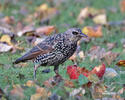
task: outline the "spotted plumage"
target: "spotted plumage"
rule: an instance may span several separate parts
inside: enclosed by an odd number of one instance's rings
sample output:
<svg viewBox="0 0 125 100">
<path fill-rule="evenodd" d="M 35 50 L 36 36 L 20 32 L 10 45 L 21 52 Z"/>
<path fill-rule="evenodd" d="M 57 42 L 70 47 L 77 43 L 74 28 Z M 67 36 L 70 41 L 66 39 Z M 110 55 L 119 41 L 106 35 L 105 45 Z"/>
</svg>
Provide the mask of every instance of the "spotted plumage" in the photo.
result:
<svg viewBox="0 0 125 100">
<path fill-rule="evenodd" d="M 36 46 L 34 47 L 28 52 L 23 56 L 22 57 L 17 59 L 14 63 L 24 62 L 28 60 L 33 60 L 34 64 L 35 64 L 34 69 L 34 79 L 36 76 L 36 71 L 39 66 L 54 66 L 54 70 L 57 75 L 58 73 L 58 66 L 63 63 L 70 57 L 71 57 L 76 50 L 77 48 L 77 44 L 78 40 L 79 40 L 83 37 L 88 37 L 84 34 L 83 34 L 79 28 L 70 28 L 72 29 L 68 29 L 66 32 L 52 35 L 53 36 L 48 37 Z"/>
</svg>

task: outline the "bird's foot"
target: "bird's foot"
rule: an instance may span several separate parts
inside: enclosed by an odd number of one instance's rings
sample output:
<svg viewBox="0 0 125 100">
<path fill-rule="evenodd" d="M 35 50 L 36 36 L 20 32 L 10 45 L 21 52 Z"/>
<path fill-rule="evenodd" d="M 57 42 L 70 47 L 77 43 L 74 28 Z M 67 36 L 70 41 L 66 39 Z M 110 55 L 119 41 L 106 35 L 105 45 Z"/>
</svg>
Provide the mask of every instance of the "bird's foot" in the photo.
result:
<svg viewBox="0 0 125 100">
<path fill-rule="evenodd" d="M 58 83 L 62 81 L 63 79 L 61 75 L 60 74 L 56 74 L 53 78 L 56 83 Z"/>
</svg>

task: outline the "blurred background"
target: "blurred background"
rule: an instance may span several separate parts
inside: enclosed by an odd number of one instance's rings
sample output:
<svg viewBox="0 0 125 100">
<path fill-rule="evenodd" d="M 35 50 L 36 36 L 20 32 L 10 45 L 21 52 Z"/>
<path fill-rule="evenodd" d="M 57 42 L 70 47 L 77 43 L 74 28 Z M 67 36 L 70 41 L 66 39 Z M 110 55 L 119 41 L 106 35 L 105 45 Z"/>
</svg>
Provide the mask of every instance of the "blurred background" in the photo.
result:
<svg viewBox="0 0 125 100">
<path fill-rule="evenodd" d="M 62 65 L 60 65 L 60 73 L 65 79 L 69 79 L 69 77 L 66 73 L 66 66 L 73 65 L 75 61 L 80 67 L 84 67 L 88 70 L 92 70 L 96 66 L 100 65 L 102 62 L 105 63 L 106 67 L 112 69 L 108 69 L 109 73 L 114 73 L 112 74 L 119 77 L 112 77 L 112 75 L 106 76 L 104 83 L 108 87 L 110 92 L 115 92 L 119 91 L 124 88 L 125 80 L 124 82 L 125 76 L 125 68 L 116 66 L 116 63 L 120 60 L 125 60 L 125 0 L 0 0 L 0 87 L 1 91 L 5 91 L 0 93 L 5 99 L 5 95 L 9 95 L 12 100 L 18 100 L 20 99 L 14 99 L 17 95 L 21 96 L 20 100 L 28 100 L 36 92 L 36 88 L 32 87 L 20 90 L 21 85 L 23 85 L 30 81 L 32 85 L 33 75 L 33 62 L 21 63 L 17 65 L 13 65 L 12 62 L 26 52 L 31 48 L 40 42 L 46 37 L 50 35 L 60 33 L 65 31 L 70 28 L 75 27 L 79 27 L 82 31 L 82 32 L 87 34 L 91 38 L 88 40 L 84 40 L 86 42 L 80 41 L 79 49 L 77 53 L 71 58 Z M 46 74 L 41 71 L 47 68 L 42 67 L 38 70 L 37 77 L 38 81 L 38 85 L 42 87 L 44 82 L 51 77 L 54 76 L 54 72 L 52 71 L 53 67 L 50 67 L 50 73 Z M 71 100 L 72 97 L 67 96 L 67 91 L 73 91 L 66 89 L 59 88 L 55 88 L 51 90 L 51 94 L 56 93 L 56 97 L 58 95 L 64 97 L 62 100 L 66 100 L 65 96 Z M 82 100 L 81 98 L 83 97 L 89 100 L 93 98 L 88 91 L 77 100 Z M 122 100 L 122 97 L 118 95 L 117 99 Z M 18 93 L 18 87 L 22 94 Z M 124 98 L 124 91 L 121 93 Z M 16 90 L 14 90 L 14 86 L 16 86 Z M 74 100 L 79 96 L 78 94 Z M 30 99 L 33 100 L 39 100 L 37 99 Z M 110 79 L 106 78 L 110 76 Z M 66 91 L 63 94 L 62 91 Z M 59 100 L 57 99 L 51 99 L 54 100 Z M 16 85 L 18 83 L 19 87 Z"/>
</svg>

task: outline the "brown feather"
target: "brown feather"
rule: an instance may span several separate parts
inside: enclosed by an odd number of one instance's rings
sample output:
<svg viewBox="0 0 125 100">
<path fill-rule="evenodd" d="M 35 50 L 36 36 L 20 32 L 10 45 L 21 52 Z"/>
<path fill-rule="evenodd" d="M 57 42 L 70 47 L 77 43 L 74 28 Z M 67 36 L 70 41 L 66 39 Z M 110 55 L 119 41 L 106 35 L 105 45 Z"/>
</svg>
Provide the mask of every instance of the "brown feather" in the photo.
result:
<svg viewBox="0 0 125 100">
<path fill-rule="evenodd" d="M 47 53 L 53 51 L 53 50 L 52 46 L 42 43 L 39 44 L 34 47 L 28 52 L 24 55 L 16 60 L 14 63 L 24 62 L 28 60 L 32 60 L 38 56 L 38 55 L 42 55 Z"/>
</svg>

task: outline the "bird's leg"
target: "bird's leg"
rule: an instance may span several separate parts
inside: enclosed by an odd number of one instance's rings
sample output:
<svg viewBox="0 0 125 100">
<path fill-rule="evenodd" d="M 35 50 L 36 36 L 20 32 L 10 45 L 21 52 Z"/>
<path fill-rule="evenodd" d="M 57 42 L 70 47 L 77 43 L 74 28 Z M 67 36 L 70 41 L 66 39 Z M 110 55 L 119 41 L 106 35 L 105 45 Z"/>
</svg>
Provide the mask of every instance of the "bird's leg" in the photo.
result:
<svg viewBox="0 0 125 100">
<path fill-rule="evenodd" d="M 62 81 L 64 79 L 60 76 L 62 75 L 59 75 L 58 70 L 58 66 L 54 66 L 54 71 L 56 75 L 57 76 L 53 76 L 55 77 L 53 78 L 56 84 L 57 83 L 58 83 Z"/>
<path fill-rule="evenodd" d="M 58 70 L 58 66 L 54 66 L 54 71 L 56 75 L 59 75 Z"/>
<path fill-rule="evenodd" d="M 34 75 L 34 80 L 36 80 L 36 75 L 37 69 L 39 66 L 38 65 L 34 65 L 34 73 L 33 77 Z"/>
</svg>

